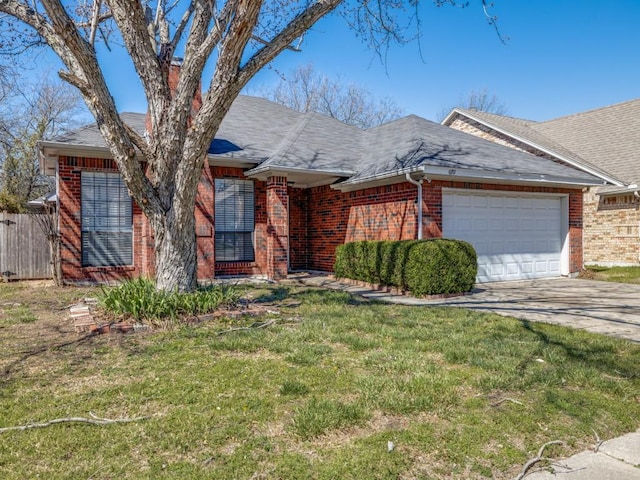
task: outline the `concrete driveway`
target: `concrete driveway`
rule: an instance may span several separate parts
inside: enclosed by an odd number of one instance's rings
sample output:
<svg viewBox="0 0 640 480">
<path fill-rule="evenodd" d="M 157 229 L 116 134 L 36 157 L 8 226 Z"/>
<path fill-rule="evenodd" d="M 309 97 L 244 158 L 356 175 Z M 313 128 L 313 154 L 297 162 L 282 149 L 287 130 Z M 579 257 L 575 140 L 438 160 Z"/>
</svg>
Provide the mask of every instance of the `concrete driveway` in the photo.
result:
<svg viewBox="0 0 640 480">
<path fill-rule="evenodd" d="M 330 276 L 319 274 L 305 274 L 294 279 L 300 283 L 343 290 L 369 298 L 394 303 L 409 305 L 436 305 L 459 306 L 475 310 L 486 311 L 522 319 L 552 323 L 617 337 L 640 343 L 640 285 L 621 284 L 568 278 L 560 278 L 479 284 L 470 295 L 443 299 L 428 300 L 371 290 L 365 287 L 352 285 L 337 281 Z"/>
<path fill-rule="evenodd" d="M 526 281 L 479 284 L 471 295 L 425 302 L 432 305 L 455 305 L 476 310 L 489 311 L 522 319 L 563 325 L 598 333 L 623 338 L 640 343 L 640 285 L 624 284 L 567 278 L 555 278 Z"/>
</svg>

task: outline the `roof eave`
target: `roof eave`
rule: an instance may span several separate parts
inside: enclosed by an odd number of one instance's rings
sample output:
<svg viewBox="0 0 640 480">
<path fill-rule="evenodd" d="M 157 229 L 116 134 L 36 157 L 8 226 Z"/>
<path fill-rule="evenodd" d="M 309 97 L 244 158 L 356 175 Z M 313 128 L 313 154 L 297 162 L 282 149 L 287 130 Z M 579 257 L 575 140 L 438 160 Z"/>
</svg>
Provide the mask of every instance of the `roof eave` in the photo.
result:
<svg viewBox="0 0 640 480">
<path fill-rule="evenodd" d="M 254 159 L 243 157 L 236 157 L 211 154 L 207 154 L 208 164 L 211 166 L 236 167 L 241 168 L 249 168 L 254 167 L 264 161 L 264 159 Z"/>
<path fill-rule="evenodd" d="M 503 172 L 442 167 L 424 166 L 415 168 L 397 170 L 378 175 L 374 175 L 352 181 L 348 180 L 338 184 L 332 185 L 332 188 L 345 192 L 353 191 L 380 185 L 395 183 L 405 181 L 406 174 L 420 172 L 424 179 L 481 183 L 502 184 L 529 186 L 540 186 L 562 188 L 582 188 L 603 185 L 602 181 L 596 179 L 590 180 L 544 174 Z"/>
<path fill-rule="evenodd" d="M 266 173 L 308 173 L 312 175 L 316 174 L 319 175 L 328 175 L 342 177 L 349 177 L 354 175 L 355 171 L 337 170 L 313 169 L 309 169 L 301 167 L 295 167 L 272 165 L 265 166 L 259 166 L 244 173 L 247 176 L 257 176 Z"/>
<path fill-rule="evenodd" d="M 458 109 L 459 108 L 453 108 L 445 118 L 441 121 L 441 125 L 448 126 L 450 126 L 450 124 L 453 120 L 457 114 L 465 114 Z"/>
</svg>

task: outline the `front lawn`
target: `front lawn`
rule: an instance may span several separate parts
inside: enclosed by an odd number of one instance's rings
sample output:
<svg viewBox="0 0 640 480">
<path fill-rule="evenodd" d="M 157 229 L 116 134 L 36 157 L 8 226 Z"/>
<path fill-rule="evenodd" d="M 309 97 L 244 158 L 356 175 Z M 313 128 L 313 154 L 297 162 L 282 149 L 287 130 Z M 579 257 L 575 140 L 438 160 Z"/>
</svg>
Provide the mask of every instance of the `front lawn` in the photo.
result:
<svg viewBox="0 0 640 480">
<path fill-rule="evenodd" d="M 640 427 L 640 346 L 608 337 L 453 308 L 408 307 L 371 303 L 345 293 L 290 286 L 248 287 L 245 294 L 261 305 L 266 317 L 222 318 L 166 331 L 85 337 L 75 334 L 62 308 L 74 298 L 94 294 L 82 289 L 40 289 L 20 284 L 0 284 L 0 428 L 66 417 L 95 415 L 108 418 L 150 416 L 145 421 L 101 426 L 68 423 L 37 429 L 0 433 L 0 470 L 4 479 L 45 478 L 325 479 L 514 478 L 545 441 L 562 440 L 566 445 L 547 448 L 545 455 L 561 458 L 594 445 L 597 434 L 605 440 Z M 264 328 L 254 328 L 269 320 L 275 320 Z"/>
<path fill-rule="evenodd" d="M 581 274 L 582 278 L 604 281 L 622 283 L 640 284 L 640 266 L 618 267 L 611 267 L 597 266 L 587 266 Z"/>
</svg>

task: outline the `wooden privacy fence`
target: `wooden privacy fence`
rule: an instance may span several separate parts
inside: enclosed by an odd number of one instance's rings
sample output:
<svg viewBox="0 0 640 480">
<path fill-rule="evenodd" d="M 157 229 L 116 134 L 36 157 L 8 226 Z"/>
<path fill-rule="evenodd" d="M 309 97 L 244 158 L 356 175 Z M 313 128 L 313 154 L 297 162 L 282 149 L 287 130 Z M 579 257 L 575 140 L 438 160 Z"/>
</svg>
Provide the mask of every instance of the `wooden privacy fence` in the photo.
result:
<svg viewBox="0 0 640 480">
<path fill-rule="evenodd" d="M 9 214 L 0 212 L 0 277 L 6 280 L 37 279 L 52 278 L 50 249 L 48 241 L 37 221 L 36 214 Z"/>
</svg>

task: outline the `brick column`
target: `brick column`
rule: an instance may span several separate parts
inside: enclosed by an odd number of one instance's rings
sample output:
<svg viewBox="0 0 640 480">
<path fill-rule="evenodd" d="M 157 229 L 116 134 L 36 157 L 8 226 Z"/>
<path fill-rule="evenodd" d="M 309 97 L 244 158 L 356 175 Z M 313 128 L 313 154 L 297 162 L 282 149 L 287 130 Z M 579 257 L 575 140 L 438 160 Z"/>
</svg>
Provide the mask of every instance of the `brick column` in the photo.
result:
<svg viewBox="0 0 640 480">
<path fill-rule="evenodd" d="M 198 188 L 195 211 L 197 252 L 197 272 L 198 280 L 210 280 L 214 278 L 215 274 L 215 249 L 214 226 L 215 199 L 214 198 L 214 178 L 206 160 Z"/>
<path fill-rule="evenodd" d="M 289 222 L 289 205 L 287 189 L 287 177 L 274 176 L 267 179 L 267 275 L 270 280 L 278 280 L 286 278 L 288 271 Z"/>
</svg>

